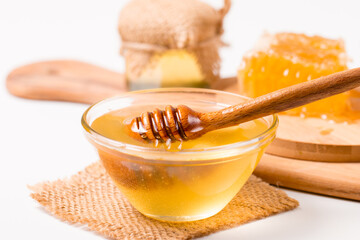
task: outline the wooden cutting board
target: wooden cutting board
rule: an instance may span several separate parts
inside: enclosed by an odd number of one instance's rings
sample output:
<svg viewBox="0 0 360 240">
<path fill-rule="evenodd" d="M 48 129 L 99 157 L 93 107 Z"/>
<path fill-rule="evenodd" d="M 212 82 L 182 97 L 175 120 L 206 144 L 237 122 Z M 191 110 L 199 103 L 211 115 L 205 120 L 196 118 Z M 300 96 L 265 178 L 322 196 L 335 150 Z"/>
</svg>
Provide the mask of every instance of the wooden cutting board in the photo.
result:
<svg viewBox="0 0 360 240">
<path fill-rule="evenodd" d="M 261 161 L 255 171 L 258 176 L 273 184 L 305 191 L 346 198 L 360 200 L 360 136 L 360 121 L 349 125 L 338 123 L 329 123 L 320 119 L 303 119 L 295 117 L 281 116 L 277 140 L 268 148 L 268 152 Z M 94 65 L 72 60 L 61 60 L 36 63 L 24 66 L 16 69 L 10 73 L 7 79 L 7 87 L 10 93 L 23 98 L 77 102 L 90 104 L 100 100 L 126 91 L 124 75 Z M 215 88 L 237 93 L 236 78 L 228 78 L 221 81 Z"/>
<path fill-rule="evenodd" d="M 360 163 L 355 163 L 351 162 L 347 163 L 343 162 L 322 162 L 292 159 L 268 154 L 265 154 L 259 163 L 254 173 L 266 181 L 274 185 L 315 193 L 360 201 Z"/>
</svg>

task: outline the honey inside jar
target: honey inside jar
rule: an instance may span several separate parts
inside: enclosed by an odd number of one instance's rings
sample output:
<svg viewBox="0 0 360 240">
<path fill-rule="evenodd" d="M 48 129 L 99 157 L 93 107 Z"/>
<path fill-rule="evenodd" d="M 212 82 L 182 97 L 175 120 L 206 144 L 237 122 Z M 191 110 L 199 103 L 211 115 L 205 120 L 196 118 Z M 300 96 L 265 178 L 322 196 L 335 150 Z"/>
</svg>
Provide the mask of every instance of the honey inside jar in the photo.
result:
<svg viewBox="0 0 360 240">
<path fill-rule="evenodd" d="M 170 87 L 208 87 L 208 83 L 205 81 L 205 77 L 195 55 L 186 50 L 169 50 L 164 52 L 154 54 L 150 59 L 145 68 L 141 72 L 140 76 L 134 76 L 134 75 L 127 65 L 126 76 L 128 84 L 130 90 L 136 90 L 149 88 Z"/>
<path fill-rule="evenodd" d="M 162 220 L 177 221 L 197 220 L 217 213 L 231 200 L 251 175 L 263 152 L 266 144 L 254 151 L 234 156 L 228 155 L 224 152 L 220 162 L 210 163 L 206 161 L 209 157 L 205 149 L 227 145 L 249 140 L 259 135 L 268 129 L 268 124 L 261 119 L 249 122 L 236 126 L 210 132 L 197 139 L 183 142 L 161 143 L 155 143 L 141 142 L 132 138 L 127 134 L 125 124 L 140 113 L 128 115 L 124 115 L 123 111 L 119 110 L 107 113 L 94 120 L 91 126 L 96 132 L 113 140 L 141 147 L 153 148 L 170 153 L 180 153 L 187 150 L 204 149 L 204 154 L 196 157 L 184 157 L 184 161 L 174 164 L 169 164 L 166 155 L 159 155 L 156 163 L 146 163 L 135 160 L 132 161 L 130 156 L 104 148 L 98 147 L 98 151 L 103 164 L 115 183 L 136 209 L 148 216 Z M 198 160 L 195 164 L 192 160 Z M 144 157 L 148 154 L 143 152 Z"/>
</svg>

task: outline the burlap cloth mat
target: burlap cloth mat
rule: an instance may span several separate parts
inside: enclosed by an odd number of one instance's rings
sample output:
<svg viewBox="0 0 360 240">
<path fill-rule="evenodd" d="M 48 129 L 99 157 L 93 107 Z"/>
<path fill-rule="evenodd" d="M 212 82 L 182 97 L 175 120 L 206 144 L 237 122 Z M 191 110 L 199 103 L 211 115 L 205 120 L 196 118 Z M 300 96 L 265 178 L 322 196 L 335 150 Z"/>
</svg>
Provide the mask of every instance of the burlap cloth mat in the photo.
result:
<svg viewBox="0 0 360 240">
<path fill-rule="evenodd" d="M 48 211 L 57 217 L 68 222 L 85 224 L 92 230 L 96 231 L 111 239 L 140 239 L 144 240 L 161 239 L 190 239 L 207 235 L 222 230 L 237 226 L 254 220 L 263 218 L 274 214 L 293 209 L 298 206 L 298 202 L 287 196 L 285 192 L 273 187 L 253 175 L 233 200 L 218 214 L 208 219 L 185 223 L 169 223 L 153 220 L 144 216 L 132 207 L 109 178 L 101 164 L 97 162 L 89 166 L 84 170 L 67 179 L 43 183 L 30 187 L 33 192 L 31 196 L 41 204 Z"/>
</svg>

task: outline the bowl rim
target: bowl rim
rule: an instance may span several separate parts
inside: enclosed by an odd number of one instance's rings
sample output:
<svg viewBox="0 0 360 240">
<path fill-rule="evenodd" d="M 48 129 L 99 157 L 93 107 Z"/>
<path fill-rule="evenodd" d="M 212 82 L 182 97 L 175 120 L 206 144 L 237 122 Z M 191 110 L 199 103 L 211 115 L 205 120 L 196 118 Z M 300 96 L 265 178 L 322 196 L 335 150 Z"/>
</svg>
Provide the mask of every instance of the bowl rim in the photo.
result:
<svg viewBox="0 0 360 240">
<path fill-rule="evenodd" d="M 197 148 L 180 150 L 175 152 L 173 151 L 168 151 L 162 148 L 147 147 L 135 145 L 111 139 L 101 134 L 92 128 L 86 119 L 90 111 L 94 109 L 98 105 L 118 99 L 124 98 L 141 94 L 153 94 L 159 92 L 163 93 L 166 92 L 179 93 L 183 92 L 190 93 L 209 93 L 231 95 L 245 99 L 251 99 L 251 98 L 234 93 L 211 89 L 191 88 L 158 88 L 154 89 L 150 89 L 128 92 L 104 99 L 93 104 L 85 110 L 81 119 L 81 123 L 85 131 L 87 137 L 89 137 L 97 143 L 107 148 L 113 149 L 121 152 L 121 149 L 125 149 L 128 151 L 136 153 L 144 151 L 152 153 L 167 155 L 171 154 L 190 155 L 202 153 L 205 151 L 208 153 L 214 153 L 218 151 L 221 151 L 247 147 L 251 150 L 254 144 L 264 141 L 275 134 L 279 121 L 277 114 L 272 114 L 272 122 L 266 130 L 248 140 L 213 147 L 203 148 Z M 136 154 L 130 154 L 133 155 L 140 156 Z"/>
</svg>

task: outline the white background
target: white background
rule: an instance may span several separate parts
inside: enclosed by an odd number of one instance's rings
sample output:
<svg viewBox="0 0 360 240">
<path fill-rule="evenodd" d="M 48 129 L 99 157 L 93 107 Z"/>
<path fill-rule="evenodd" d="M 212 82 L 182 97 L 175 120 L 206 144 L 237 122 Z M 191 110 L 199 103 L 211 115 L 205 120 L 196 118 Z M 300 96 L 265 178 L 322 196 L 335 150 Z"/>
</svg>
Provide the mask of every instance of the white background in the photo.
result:
<svg viewBox="0 0 360 240">
<path fill-rule="evenodd" d="M 117 32 L 117 21 L 119 10 L 128 1 L 118 0 L 95 1 L 85 0 L 64 0 L 60 1 L 38 0 L 0 0 L 0 171 L 0 239 L 102 239 L 102 237 L 80 227 L 71 226 L 58 220 L 47 213 L 34 201 L 29 197 L 27 186 L 46 180 L 52 180 L 73 174 L 97 159 L 97 155 L 83 135 L 79 119 L 87 106 L 78 104 L 55 102 L 33 101 L 16 98 L 8 94 L 5 88 L 5 79 L 10 70 L 18 66 L 39 60 L 58 59 L 77 59 L 97 64 L 118 71 L 123 71 L 124 63 L 119 54 L 119 38 Z M 234 0 L 233 8 L 226 19 L 224 39 L 231 44 L 230 48 L 222 49 L 223 63 L 223 76 L 234 75 L 244 52 L 253 46 L 254 42 L 265 29 L 270 32 L 283 31 L 294 31 L 345 39 L 348 52 L 353 59 L 351 66 L 357 66 L 360 61 L 360 27 L 359 0 L 344 0 L 340 1 L 320 0 L 295 1 L 283 0 Z M 204 239 L 360 239 L 360 202 L 337 199 L 294 191 L 285 190 L 290 196 L 300 201 L 300 207 L 296 210 L 271 217 L 212 235 Z M 221 0 L 211 0 L 213 6 L 221 6 Z"/>
</svg>

